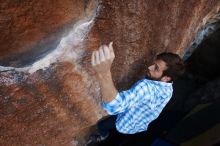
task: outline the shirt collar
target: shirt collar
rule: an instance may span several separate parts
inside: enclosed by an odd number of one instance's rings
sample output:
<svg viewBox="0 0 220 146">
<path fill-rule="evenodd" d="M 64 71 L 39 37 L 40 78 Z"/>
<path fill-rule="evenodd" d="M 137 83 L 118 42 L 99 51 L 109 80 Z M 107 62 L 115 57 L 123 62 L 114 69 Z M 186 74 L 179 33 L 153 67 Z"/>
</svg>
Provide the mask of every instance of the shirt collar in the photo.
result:
<svg viewBox="0 0 220 146">
<path fill-rule="evenodd" d="M 173 82 L 165 82 L 159 81 L 151 80 L 145 77 L 145 79 L 149 81 L 154 84 L 158 85 L 167 86 L 172 86 Z"/>
</svg>

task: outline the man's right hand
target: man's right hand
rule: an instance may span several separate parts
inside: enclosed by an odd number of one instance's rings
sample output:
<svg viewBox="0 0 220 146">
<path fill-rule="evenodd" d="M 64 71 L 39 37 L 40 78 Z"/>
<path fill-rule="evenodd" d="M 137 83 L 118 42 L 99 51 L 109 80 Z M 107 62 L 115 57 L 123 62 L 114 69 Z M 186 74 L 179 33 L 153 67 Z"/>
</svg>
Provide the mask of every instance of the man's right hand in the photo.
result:
<svg viewBox="0 0 220 146">
<path fill-rule="evenodd" d="M 97 72 L 101 87 L 102 99 L 103 102 L 109 102 L 113 100 L 118 93 L 118 92 L 115 87 L 113 82 L 112 77 L 110 70 L 112 63 L 115 57 L 114 51 L 112 45 L 113 45 L 112 41 L 108 46 L 104 45 L 100 46 L 98 50 L 97 51 L 93 51 L 92 56 L 91 62 L 94 69 Z"/>
<path fill-rule="evenodd" d="M 103 75 L 111 71 L 110 70 L 110 69 L 113 61 L 115 57 L 115 56 L 113 48 L 113 42 L 109 42 L 111 43 L 107 46 L 108 45 L 104 45 L 100 46 L 98 50 L 97 51 L 93 51 L 92 53 L 92 57 L 91 62 L 94 69 L 97 73 L 99 75 Z"/>
</svg>

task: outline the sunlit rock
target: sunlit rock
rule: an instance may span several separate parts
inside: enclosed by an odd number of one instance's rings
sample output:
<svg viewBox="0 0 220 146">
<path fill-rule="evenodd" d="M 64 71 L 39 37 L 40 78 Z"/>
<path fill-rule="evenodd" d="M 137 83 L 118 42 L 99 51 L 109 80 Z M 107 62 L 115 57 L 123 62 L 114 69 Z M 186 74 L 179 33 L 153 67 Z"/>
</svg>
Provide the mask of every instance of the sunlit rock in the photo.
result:
<svg viewBox="0 0 220 146">
<path fill-rule="evenodd" d="M 204 26 L 219 14 L 219 0 L 190 1 L 164 1 L 158 0 L 154 1 L 146 0 L 113 1 L 109 0 L 101 1 L 95 0 L 81 1 L 77 0 L 39 1 L 34 0 L 28 1 L 13 1 L 8 0 L 1 2 L 0 25 L 0 50 L 1 48 L 0 60 L 0 145 L 9 146 L 30 146 L 34 145 L 51 146 L 71 146 L 83 144 L 93 125 L 106 114 L 99 107 L 100 99 L 100 88 L 94 72 L 91 67 L 90 61 L 91 52 L 97 48 L 102 44 L 106 44 L 113 40 L 116 56 L 112 69 L 114 82 L 119 90 L 127 88 L 144 74 L 144 69 L 152 60 L 155 54 L 165 51 L 171 51 L 179 54 L 183 56 L 194 40 L 198 40 L 196 36 L 203 30 Z"/>
</svg>

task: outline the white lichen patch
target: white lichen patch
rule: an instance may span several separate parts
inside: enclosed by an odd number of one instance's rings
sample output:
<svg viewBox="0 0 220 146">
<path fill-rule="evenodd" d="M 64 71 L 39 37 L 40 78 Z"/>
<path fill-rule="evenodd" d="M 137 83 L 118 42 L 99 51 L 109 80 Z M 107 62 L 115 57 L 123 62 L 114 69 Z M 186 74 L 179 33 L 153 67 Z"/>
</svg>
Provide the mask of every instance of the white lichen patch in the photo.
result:
<svg viewBox="0 0 220 146">
<path fill-rule="evenodd" d="M 26 67 L 21 68 L 9 67 L 0 66 L 0 72 L 3 72 L 9 70 L 13 70 L 26 72 L 33 73 L 40 69 L 45 69 L 51 65 L 51 64 L 56 62 L 59 61 L 68 61 L 75 62 L 80 59 L 83 55 L 85 51 L 84 46 L 85 39 L 92 26 L 97 15 L 99 11 L 99 5 L 96 7 L 96 11 L 93 11 L 93 13 L 74 24 L 71 30 L 62 38 L 61 38 L 60 42 L 56 48 L 56 49 L 39 60 L 38 60 L 31 65 Z"/>
</svg>

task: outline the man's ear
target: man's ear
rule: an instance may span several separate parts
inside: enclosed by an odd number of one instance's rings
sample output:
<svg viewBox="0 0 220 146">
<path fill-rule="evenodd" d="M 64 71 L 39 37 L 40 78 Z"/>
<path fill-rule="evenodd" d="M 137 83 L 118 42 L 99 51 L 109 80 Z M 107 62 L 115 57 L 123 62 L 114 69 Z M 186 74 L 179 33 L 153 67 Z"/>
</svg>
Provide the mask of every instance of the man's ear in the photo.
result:
<svg viewBox="0 0 220 146">
<path fill-rule="evenodd" d="M 171 81 L 171 77 L 167 76 L 163 76 L 161 79 L 162 82 L 167 82 Z"/>
</svg>

